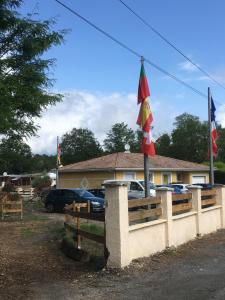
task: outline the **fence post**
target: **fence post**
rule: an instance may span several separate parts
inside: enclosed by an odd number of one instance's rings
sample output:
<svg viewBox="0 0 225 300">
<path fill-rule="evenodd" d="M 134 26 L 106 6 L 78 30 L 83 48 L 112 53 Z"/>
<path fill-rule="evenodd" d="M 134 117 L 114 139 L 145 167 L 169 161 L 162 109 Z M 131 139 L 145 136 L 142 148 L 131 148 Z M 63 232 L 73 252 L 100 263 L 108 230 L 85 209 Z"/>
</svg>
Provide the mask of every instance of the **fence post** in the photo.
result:
<svg viewBox="0 0 225 300">
<path fill-rule="evenodd" d="M 166 236 L 166 247 L 171 247 L 172 245 L 172 202 L 172 193 L 173 189 L 165 187 L 160 187 L 156 189 L 156 195 L 157 197 L 161 197 L 162 217 L 160 218 L 168 220 L 167 221 Z"/>
<path fill-rule="evenodd" d="M 213 187 L 217 190 L 216 191 L 217 196 L 216 194 L 217 205 L 221 205 L 222 206 L 221 209 L 221 228 L 225 228 L 225 187 L 224 185 L 220 185 L 218 184 Z"/>
<path fill-rule="evenodd" d="M 80 229 L 80 217 L 77 217 L 77 225 L 76 223 L 77 229 L 77 248 L 80 249 L 81 249 L 81 244 Z M 80 208 L 79 205 L 76 209 L 77 212 L 80 212 Z"/>
<path fill-rule="evenodd" d="M 196 186 L 192 185 L 194 186 L 189 186 L 188 189 L 192 194 L 192 200 L 191 198 L 192 206 L 192 210 L 197 212 L 196 227 L 197 234 L 199 237 L 202 233 L 202 213 L 201 196 L 201 191 L 202 187 L 200 186 Z"/>
<path fill-rule="evenodd" d="M 130 263 L 129 248 L 129 228 L 128 205 L 128 200 L 127 183 L 122 181 L 116 182 L 108 182 L 105 184 L 106 192 L 105 197 L 106 201 L 105 216 L 106 240 L 106 245 L 109 255 L 107 265 L 111 267 L 121 268 L 126 266 Z"/>
</svg>

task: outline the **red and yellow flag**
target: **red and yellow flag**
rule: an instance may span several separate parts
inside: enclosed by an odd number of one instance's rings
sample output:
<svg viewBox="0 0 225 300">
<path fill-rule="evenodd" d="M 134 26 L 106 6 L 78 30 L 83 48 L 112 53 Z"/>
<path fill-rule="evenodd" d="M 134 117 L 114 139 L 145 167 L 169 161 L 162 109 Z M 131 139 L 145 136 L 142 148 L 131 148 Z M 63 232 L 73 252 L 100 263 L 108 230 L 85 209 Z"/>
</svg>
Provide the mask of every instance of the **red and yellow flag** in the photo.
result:
<svg viewBox="0 0 225 300">
<path fill-rule="evenodd" d="M 60 166 L 61 164 L 61 149 L 60 144 L 58 144 L 57 151 L 57 165 Z"/>
<path fill-rule="evenodd" d="M 151 124 L 153 120 L 153 118 L 149 103 L 148 102 L 148 98 L 150 95 L 150 93 L 146 75 L 145 74 L 144 66 L 142 61 L 141 68 L 139 81 L 138 92 L 138 104 L 141 104 L 139 113 L 137 121 L 137 123 L 141 128 L 143 132 L 142 144 L 141 148 L 143 153 L 151 156 L 155 155 L 155 151 L 154 144 L 151 132 Z"/>
</svg>

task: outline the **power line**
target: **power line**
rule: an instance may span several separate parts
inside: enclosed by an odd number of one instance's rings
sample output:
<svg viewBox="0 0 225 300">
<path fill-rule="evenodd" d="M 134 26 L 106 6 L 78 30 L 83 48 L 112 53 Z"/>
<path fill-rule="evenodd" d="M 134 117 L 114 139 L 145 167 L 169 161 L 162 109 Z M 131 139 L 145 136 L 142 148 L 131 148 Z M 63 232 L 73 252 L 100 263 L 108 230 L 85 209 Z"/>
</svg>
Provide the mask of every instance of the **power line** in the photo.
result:
<svg viewBox="0 0 225 300">
<path fill-rule="evenodd" d="M 143 57 L 142 56 L 142 55 L 128 46 L 111 35 L 81 15 L 73 9 L 69 7 L 65 4 L 58 0 L 54 0 L 58 3 L 73 14 L 79 18 L 98 31 L 119 45 L 131 53 L 139 58 Z M 207 98 L 207 95 L 198 90 L 182 80 L 157 65 L 151 61 L 147 58 L 145 58 L 146 63 L 147 63 L 159 71 L 183 85 L 204 98 Z"/>
<path fill-rule="evenodd" d="M 163 35 L 149 23 L 143 18 L 138 14 L 129 6 L 122 0 L 116 0 L 118 1 L 124 6 L 133 14 L 143 23 L 149 28 L 165 42 L 170 46 L 188 61 L 206 76 L 210 79 L 215 83 L 224 89 L 225 89 L 225 86 L 223 85 L 219 82 L 211 75 L 201 67 L 190 59 L 187 55 L 186 55 L 171 42 Z"/>
</svg>

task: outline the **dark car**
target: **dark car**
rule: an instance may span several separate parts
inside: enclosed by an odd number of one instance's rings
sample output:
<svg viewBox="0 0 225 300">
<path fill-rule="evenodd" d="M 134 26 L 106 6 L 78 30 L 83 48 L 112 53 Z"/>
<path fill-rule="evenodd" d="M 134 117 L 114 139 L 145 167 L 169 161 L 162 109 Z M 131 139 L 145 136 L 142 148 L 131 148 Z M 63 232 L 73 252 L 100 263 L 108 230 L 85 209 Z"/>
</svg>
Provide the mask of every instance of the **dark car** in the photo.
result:
<svg viewBox="0 0 225 300">
<path fill-rule="evenodd" d="M 87 191 L 93 194 L 94 196 L 102 198 L 105 198 L 105 189 L 101 188 L 97 189 L 98 188 L 94 189 L 88 189 Z"/>
<path fill-rule="evenodd" d="M 97 197 L 96 197 L 91 193 L 83 189 L 75 188 L 77 189 L 57 189 L 51 190 L 45 199 L 45 207 L 48 212 L 60 211 L 62 212 L 63 211 L 66 204 L 71 204 L 75 201 L 77 203 L 86 203 L 90 201 L 91 212 L 103 212 L 105 207 L 105 203 L 104 199 Z"/>
<path fill-rule="evenodd" d="M 191 185 L 194 185 L 202 187 L 203 191 L 204 190 L 212 189 L 214 187 L 210 184 L 208 183 L 195 183 Z"/>
<path fill-rule="evenodd" d="M 167 187 L 173 189 L 172 194 L 182 194 L 182 192 L 180 188 L 176 186 L 172 186 L 171 184 L 165 184 L 161 185 L 157 185 L 156 187 Z"/>
</svg>

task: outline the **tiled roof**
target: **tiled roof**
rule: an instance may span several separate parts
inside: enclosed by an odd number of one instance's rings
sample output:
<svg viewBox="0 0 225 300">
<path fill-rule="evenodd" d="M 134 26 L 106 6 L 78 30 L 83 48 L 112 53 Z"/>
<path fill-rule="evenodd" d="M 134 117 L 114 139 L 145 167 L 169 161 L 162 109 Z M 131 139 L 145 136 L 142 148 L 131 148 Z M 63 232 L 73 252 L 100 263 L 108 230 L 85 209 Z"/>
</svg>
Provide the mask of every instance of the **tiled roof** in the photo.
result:
<svg viewBox="0 0 225 300">
<path fill-rule="evenodd" d="M 59 172 L 70 172 L 89 171 L 112 170 L 121 169 L 126 170 L 139 169 L 143 169 L 143 154 L 139 153 L 130 153 L 115 153 L 92 159 L 64 166 L 59 169 Z M 167 157 L 156 155 L 150 158 L 150 170 L 159 170 L 163 169 L 174 170 L 184 170 L 208 171 L 209 169 L 207 166 L 199 164 Z"/>
</svg>

